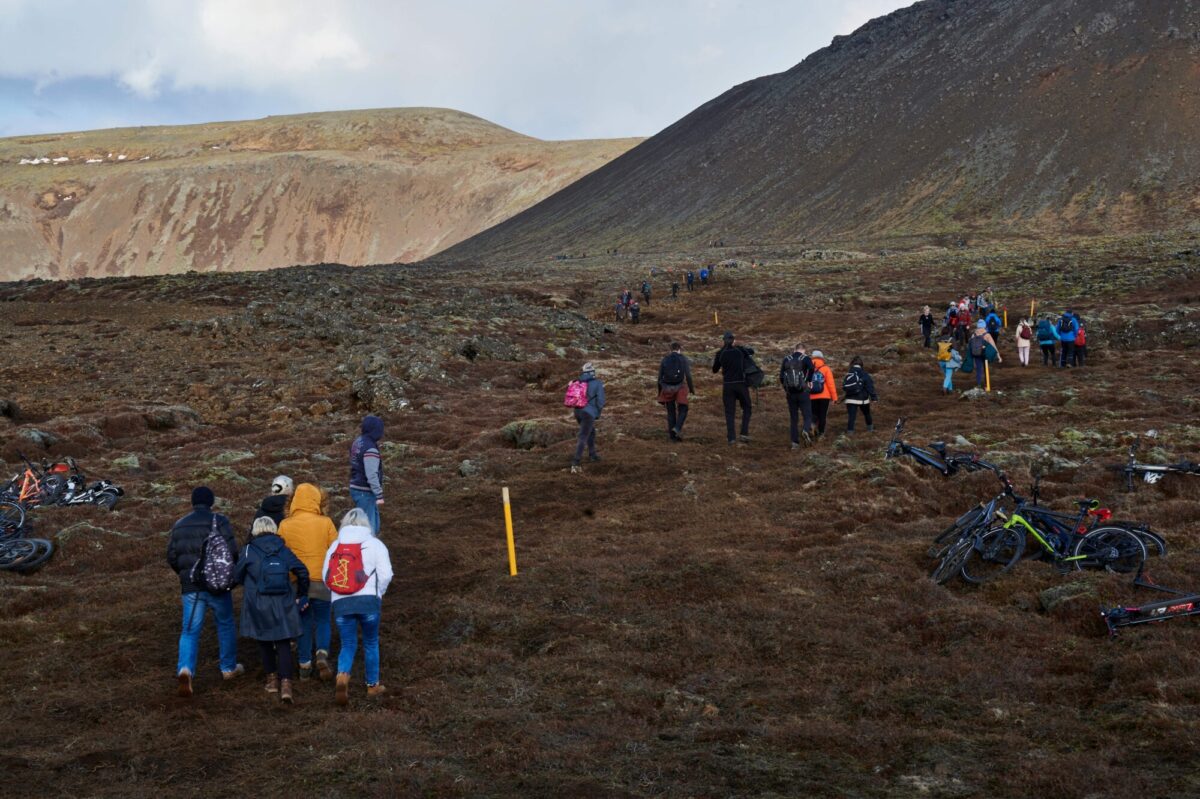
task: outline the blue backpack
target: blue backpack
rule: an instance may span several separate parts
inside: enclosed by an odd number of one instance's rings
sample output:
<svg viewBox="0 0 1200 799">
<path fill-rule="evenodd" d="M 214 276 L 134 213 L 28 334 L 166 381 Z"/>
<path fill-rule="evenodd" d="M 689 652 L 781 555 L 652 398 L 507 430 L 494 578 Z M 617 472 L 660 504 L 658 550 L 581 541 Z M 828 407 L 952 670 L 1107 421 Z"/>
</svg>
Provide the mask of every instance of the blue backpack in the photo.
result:
<svg viewBox="0 0 1200 799">
<path fill-rule="evenodd" d="M 810 390 L 812 394 L 818 394 L 825 391 L 825 377 L 823 373 L 820 369 L 814 369 L 812 375 L 811 388 Z"/>
</svg>

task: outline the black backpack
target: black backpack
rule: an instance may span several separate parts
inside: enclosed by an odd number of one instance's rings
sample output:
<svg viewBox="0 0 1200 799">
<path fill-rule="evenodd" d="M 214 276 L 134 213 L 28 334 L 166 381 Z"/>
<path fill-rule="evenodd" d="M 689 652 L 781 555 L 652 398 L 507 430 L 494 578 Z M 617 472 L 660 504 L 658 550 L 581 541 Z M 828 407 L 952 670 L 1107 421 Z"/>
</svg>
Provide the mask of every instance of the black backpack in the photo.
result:
<svg viewBox="0 0 1200 799">
<path fill-rule="evenodd" d="M 983 355 L 986 343 L 986 340 L 983 336 L 975 335 L 970 340 L 969 346 L 971 355 L 976 358 L 984 356 Z"/>
<path fill-rule="evenodd" d="M 743 367 L 743 376 L 748 386 L 754 388 L 758 388 L 762 386 L 765 376 L 763 371 L 754 360 L 752 355 L 744 348 L 739 348 L 744 358 Z"/>
<path fill-rule="evenodd" d="M 843 380 L 843 390 L 845 395 L 850 398 L 858 399 L 865 390 L 864 382 L 861 377 L 861 372 L 857 369 L 851 369 L 846 374 Z"/>
<path fill-rule="evenodd" d="M 784 362 L 781 380 L 785 389 L 794 392 L 804 392 L 808 387 L 807 375 L 803 367 L 803 357 L 788 356 Z"/>
<path fill-rule="evenodd" d="M 663 364 L 663 385 L 679 385 L 685 382 L 686 376 L 683 362 L 683 356 L 677 353 L 671 353 Z"/>
<path fill-rule="evenodd" d="M 271 596 L 289 594 L 291 589 L 287 565 L 282 557 L 281 547 L 269 552 L 258 547 L 262 557 L 259 566 L 256 583 L 259 594 Z"/>
<path fill-rule="evenodd" d="M 1068 334 L 1070 333 L 1073 320 L 1069 317 L 1064 315 L 1060 320 L 1058 324 L 1058 332 L 1061 334 Z"/>
</svg>

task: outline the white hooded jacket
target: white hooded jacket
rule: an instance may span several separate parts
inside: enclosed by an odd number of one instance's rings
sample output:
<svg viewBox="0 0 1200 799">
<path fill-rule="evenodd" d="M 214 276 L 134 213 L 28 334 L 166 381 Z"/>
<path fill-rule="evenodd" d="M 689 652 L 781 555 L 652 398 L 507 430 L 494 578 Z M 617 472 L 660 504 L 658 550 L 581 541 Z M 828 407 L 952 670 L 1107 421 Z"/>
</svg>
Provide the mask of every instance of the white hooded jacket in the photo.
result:
<svg viewBox="0 0 1200 799">
<path fill-rule="evenodd" d="M 340 544 L 357 544 L 361 545 L 364 570 L 368 576 L 364 587 L 354 594 L 339 594 L 332 591 L 332 601 L 335 606 L 340 602 L 352 601 L 354 605 L 364 604 L 363 612 L 370 612 L 369 606 L 382 599 L 393 577 L 393 570 L 386 545 L 376 538 L 369 527 L 349 526 L 341 529 L 337 537 L 326 552 L 322 568 L 322 576 L 327 574 L 331 557 Z M 355 612 L 344 607 L 338 609 L 342 612 Z"/>
</svg>

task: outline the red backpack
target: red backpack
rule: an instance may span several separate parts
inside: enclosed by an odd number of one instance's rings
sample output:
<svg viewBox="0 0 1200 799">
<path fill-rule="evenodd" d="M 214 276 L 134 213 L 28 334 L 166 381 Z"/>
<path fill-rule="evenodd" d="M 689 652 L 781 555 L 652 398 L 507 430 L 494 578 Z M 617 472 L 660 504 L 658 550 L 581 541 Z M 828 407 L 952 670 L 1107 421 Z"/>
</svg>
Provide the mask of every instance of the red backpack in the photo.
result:
<svg viewBox="0 0 1200 799">
<path fill-rule="evenodd" d="M 363 589 L 372 575 L 365 573 L 361 544 L 339 543 L 330 558 L 328 567 L 324 580 L 326 586 L 334 593 L 341 595 L 352 595 Z"/>
<path fill-rule="evenodd" d="M 574 408 L 583 408 L 587 406 L 589 402 L 587 394 L 588 390 L 588 384 L 586 381 L 574 380 L 568 386 L 564 399 L 564 406 Z"/>
</svg>

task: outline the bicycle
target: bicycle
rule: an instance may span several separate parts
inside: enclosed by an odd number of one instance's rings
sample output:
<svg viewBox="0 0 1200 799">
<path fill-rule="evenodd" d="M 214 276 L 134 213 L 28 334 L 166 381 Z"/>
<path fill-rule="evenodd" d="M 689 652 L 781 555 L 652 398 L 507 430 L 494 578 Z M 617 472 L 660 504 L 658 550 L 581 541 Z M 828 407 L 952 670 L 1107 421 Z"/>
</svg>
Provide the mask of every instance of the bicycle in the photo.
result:
<svg viewBox="0 0 1200 799">
<path fill-rule="evenodd" d="M 1181 474 L 1200 475 L 1200 465 L 1186 460 L 1173 464 L 1157 465 L 1138 463 L 1136 459 L 1137 452 L 1140 447 L 1140 436 L 1130 444 L 1127 463 L 1107 466 L 1110 470 L 1124 473 L 1127 491 L 1131 492 L 1135 491 L 1135 476 L 1140 474 L 1143 481 L 1149 484 L 1155 484 L 1168 474 Z"/>
<path fill-rule="evenodd" d="M 980 459 L 974 453 L 964 453 L 948 454 L 944 442 L 932 442 L 927 449 L 908 444 L 900 438 L 907 418 L 902 416 L 897 422 L 891 439 L 885 451 L 885 460 L 907 455 L 921 464 L 935 468 L 947 478 L 961 471 L 972 472 L 987 470 L 999 473 L 998 466 Z"/>
<path fill-rule="evenodd" d="M 66 487 L 66 474 L 70 472 L 71 467 L 64 463 L 48 464 L 44 462 L 40 467 L 34 465 L 23 454 L 17 453 L 25 465 L 24 470 L 16 474 L 0 492 L 0 499 L 10 500 L 19 503 L 27 509 L 46 504 L 52 504 L 61 494 Z"/>
<path fill-rule="evenodd" d="M 1171 599 L 1135 606 L 1119 606 L 1100 610 L 1111 637 L 1115 637 L 1119 627 L 1158 622 L 1173 618 L 1196 615 L 1200 615 L 1200 594 L 1189 593 L 1161 586 L 1139 576 L 1134 582 L 1134 587 L 1144 587 L 1174 595 Z"/>
</svg>

